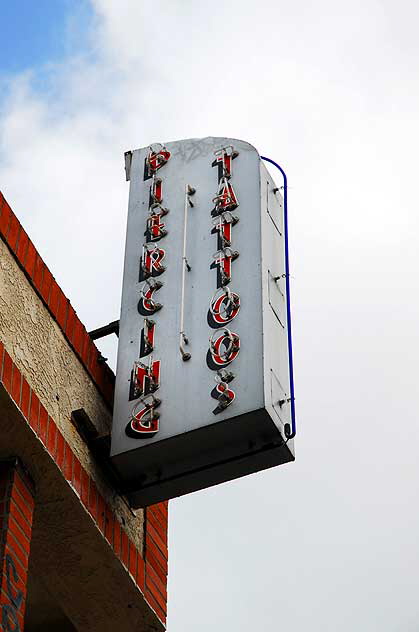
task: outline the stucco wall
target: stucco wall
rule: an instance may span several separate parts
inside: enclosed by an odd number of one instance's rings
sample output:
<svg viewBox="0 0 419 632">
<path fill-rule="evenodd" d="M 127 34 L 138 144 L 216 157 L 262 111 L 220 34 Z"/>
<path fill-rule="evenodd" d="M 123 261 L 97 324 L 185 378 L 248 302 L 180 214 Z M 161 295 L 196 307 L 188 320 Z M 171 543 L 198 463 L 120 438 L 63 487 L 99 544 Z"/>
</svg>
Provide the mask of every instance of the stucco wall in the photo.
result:
<svg viewBox="0 0 419 632">
<path fill-rule="evenodd" d="M 67 342 L 61 330 L 30 284 L 23 272 L 19 267 L 5 243 L 0 238 L 0 336 L 17 366 L 37 393 L 41 402 L 49 413 L 56 421 L 63 435 L 77 455 L 82 464 L 94 479 L 99 490 L 123 523 L 128 534 L 141 551 L 143 545 L 144 513 L 141 509 L 134 513 L 128 506 L 125 500 L 108 487 L 99 469 L 93 460 L 86 445 L 70 422 L 71 412 L 79 408 L 84 408 L 100 434 L 108 434 L 111 423 L 111 414 L 103 399 L 89 375 Z"/>
</svg>

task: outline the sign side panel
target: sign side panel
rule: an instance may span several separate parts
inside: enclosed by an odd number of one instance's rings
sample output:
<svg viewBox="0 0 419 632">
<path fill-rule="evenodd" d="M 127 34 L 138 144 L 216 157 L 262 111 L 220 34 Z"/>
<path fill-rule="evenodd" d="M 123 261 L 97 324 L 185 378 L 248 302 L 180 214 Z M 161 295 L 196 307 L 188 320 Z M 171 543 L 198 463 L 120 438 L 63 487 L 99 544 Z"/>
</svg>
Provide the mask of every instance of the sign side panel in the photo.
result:
<svg viewBox="0 0 419 632">
<path fill-rule="evenodd" d="M 284 437 L 284 425 L 291 422 L 289 397 L 290 393 L 286 298 L 285 267 L 284 216 L 283 198 L 280 190 L 261 161 L 261 213 L 262 235 L 262 275 L 263 299 L 264 355 L 264 376 L 265 406 L 272 419 Z"/>
</svg>

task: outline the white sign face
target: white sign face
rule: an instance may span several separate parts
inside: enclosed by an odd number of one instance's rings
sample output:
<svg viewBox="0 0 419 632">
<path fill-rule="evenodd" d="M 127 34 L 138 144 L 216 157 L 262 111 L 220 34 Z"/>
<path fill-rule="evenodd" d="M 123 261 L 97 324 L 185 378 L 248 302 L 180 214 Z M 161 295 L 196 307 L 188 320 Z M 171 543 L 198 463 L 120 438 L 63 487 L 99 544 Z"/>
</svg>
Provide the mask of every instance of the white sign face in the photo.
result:
<svg viewBox="0 0 419 632">
<path fill-rule="evenodd" d="M 207 138 L 152 145 L 127 155 L 127 172 L 130 183 L 130 192 L 111 453 L 113 462 L 131 495 L 133 504 L 140 506 L 192 491 L 283 462 L 293 460 L 292 441 L 287 440 L 292 423 L 291 418 L 283 199 L 256 150 L 246 142 L 225 138 Z"/>
</svg>

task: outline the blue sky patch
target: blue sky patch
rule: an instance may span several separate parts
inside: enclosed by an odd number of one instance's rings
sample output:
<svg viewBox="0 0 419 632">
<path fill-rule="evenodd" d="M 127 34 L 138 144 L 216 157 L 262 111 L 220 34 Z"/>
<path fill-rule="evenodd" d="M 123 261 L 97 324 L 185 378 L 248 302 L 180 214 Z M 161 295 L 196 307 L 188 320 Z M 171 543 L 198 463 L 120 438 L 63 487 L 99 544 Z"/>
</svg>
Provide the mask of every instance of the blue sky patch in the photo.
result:
<svg viewBox="0 0 419 632">
<path fill-rule="evenodd" d="M 7 76 L 38 67 L 43 64 L 53 61 L 58 61 L 69 53 L 76 40 L 78 49 L 83 46 L 83 42 L 92 13 L 90 3 L 86 0 L 15 0 L 2 3 L 1 10 L 2 31 L 0 52 L 0 75 Z"/>
</svg>

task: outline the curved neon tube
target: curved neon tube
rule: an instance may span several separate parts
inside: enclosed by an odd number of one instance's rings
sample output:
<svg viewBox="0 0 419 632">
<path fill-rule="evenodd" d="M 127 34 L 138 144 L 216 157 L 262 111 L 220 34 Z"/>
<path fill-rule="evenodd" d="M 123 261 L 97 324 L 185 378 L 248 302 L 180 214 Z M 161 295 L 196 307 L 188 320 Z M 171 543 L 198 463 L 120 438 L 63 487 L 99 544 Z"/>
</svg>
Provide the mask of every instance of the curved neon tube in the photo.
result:
<svg viewBox="0 0 419 632">
<path fill-rule="evenodd" d="M 287 327 L 289 362 L 290 395 L 291 413 L 291 433 L 286 433 L 287 439 L 293 439 L 296 435 L 295 405 L 294 388 L 292 343 L 291 326 L 291 315 L 289 271 L 289 259 L 288 236 L 288 220 L 287 197 L 287 177 L 285 171 L 273 160 L 267 157 L 261 156 L 261 159 L 270 163 L 276 167 L 281 173 L 283 177 L 284 187 L 284 232 L 285 254 L 285 270 L 286 292 Z"/>
</svg>

